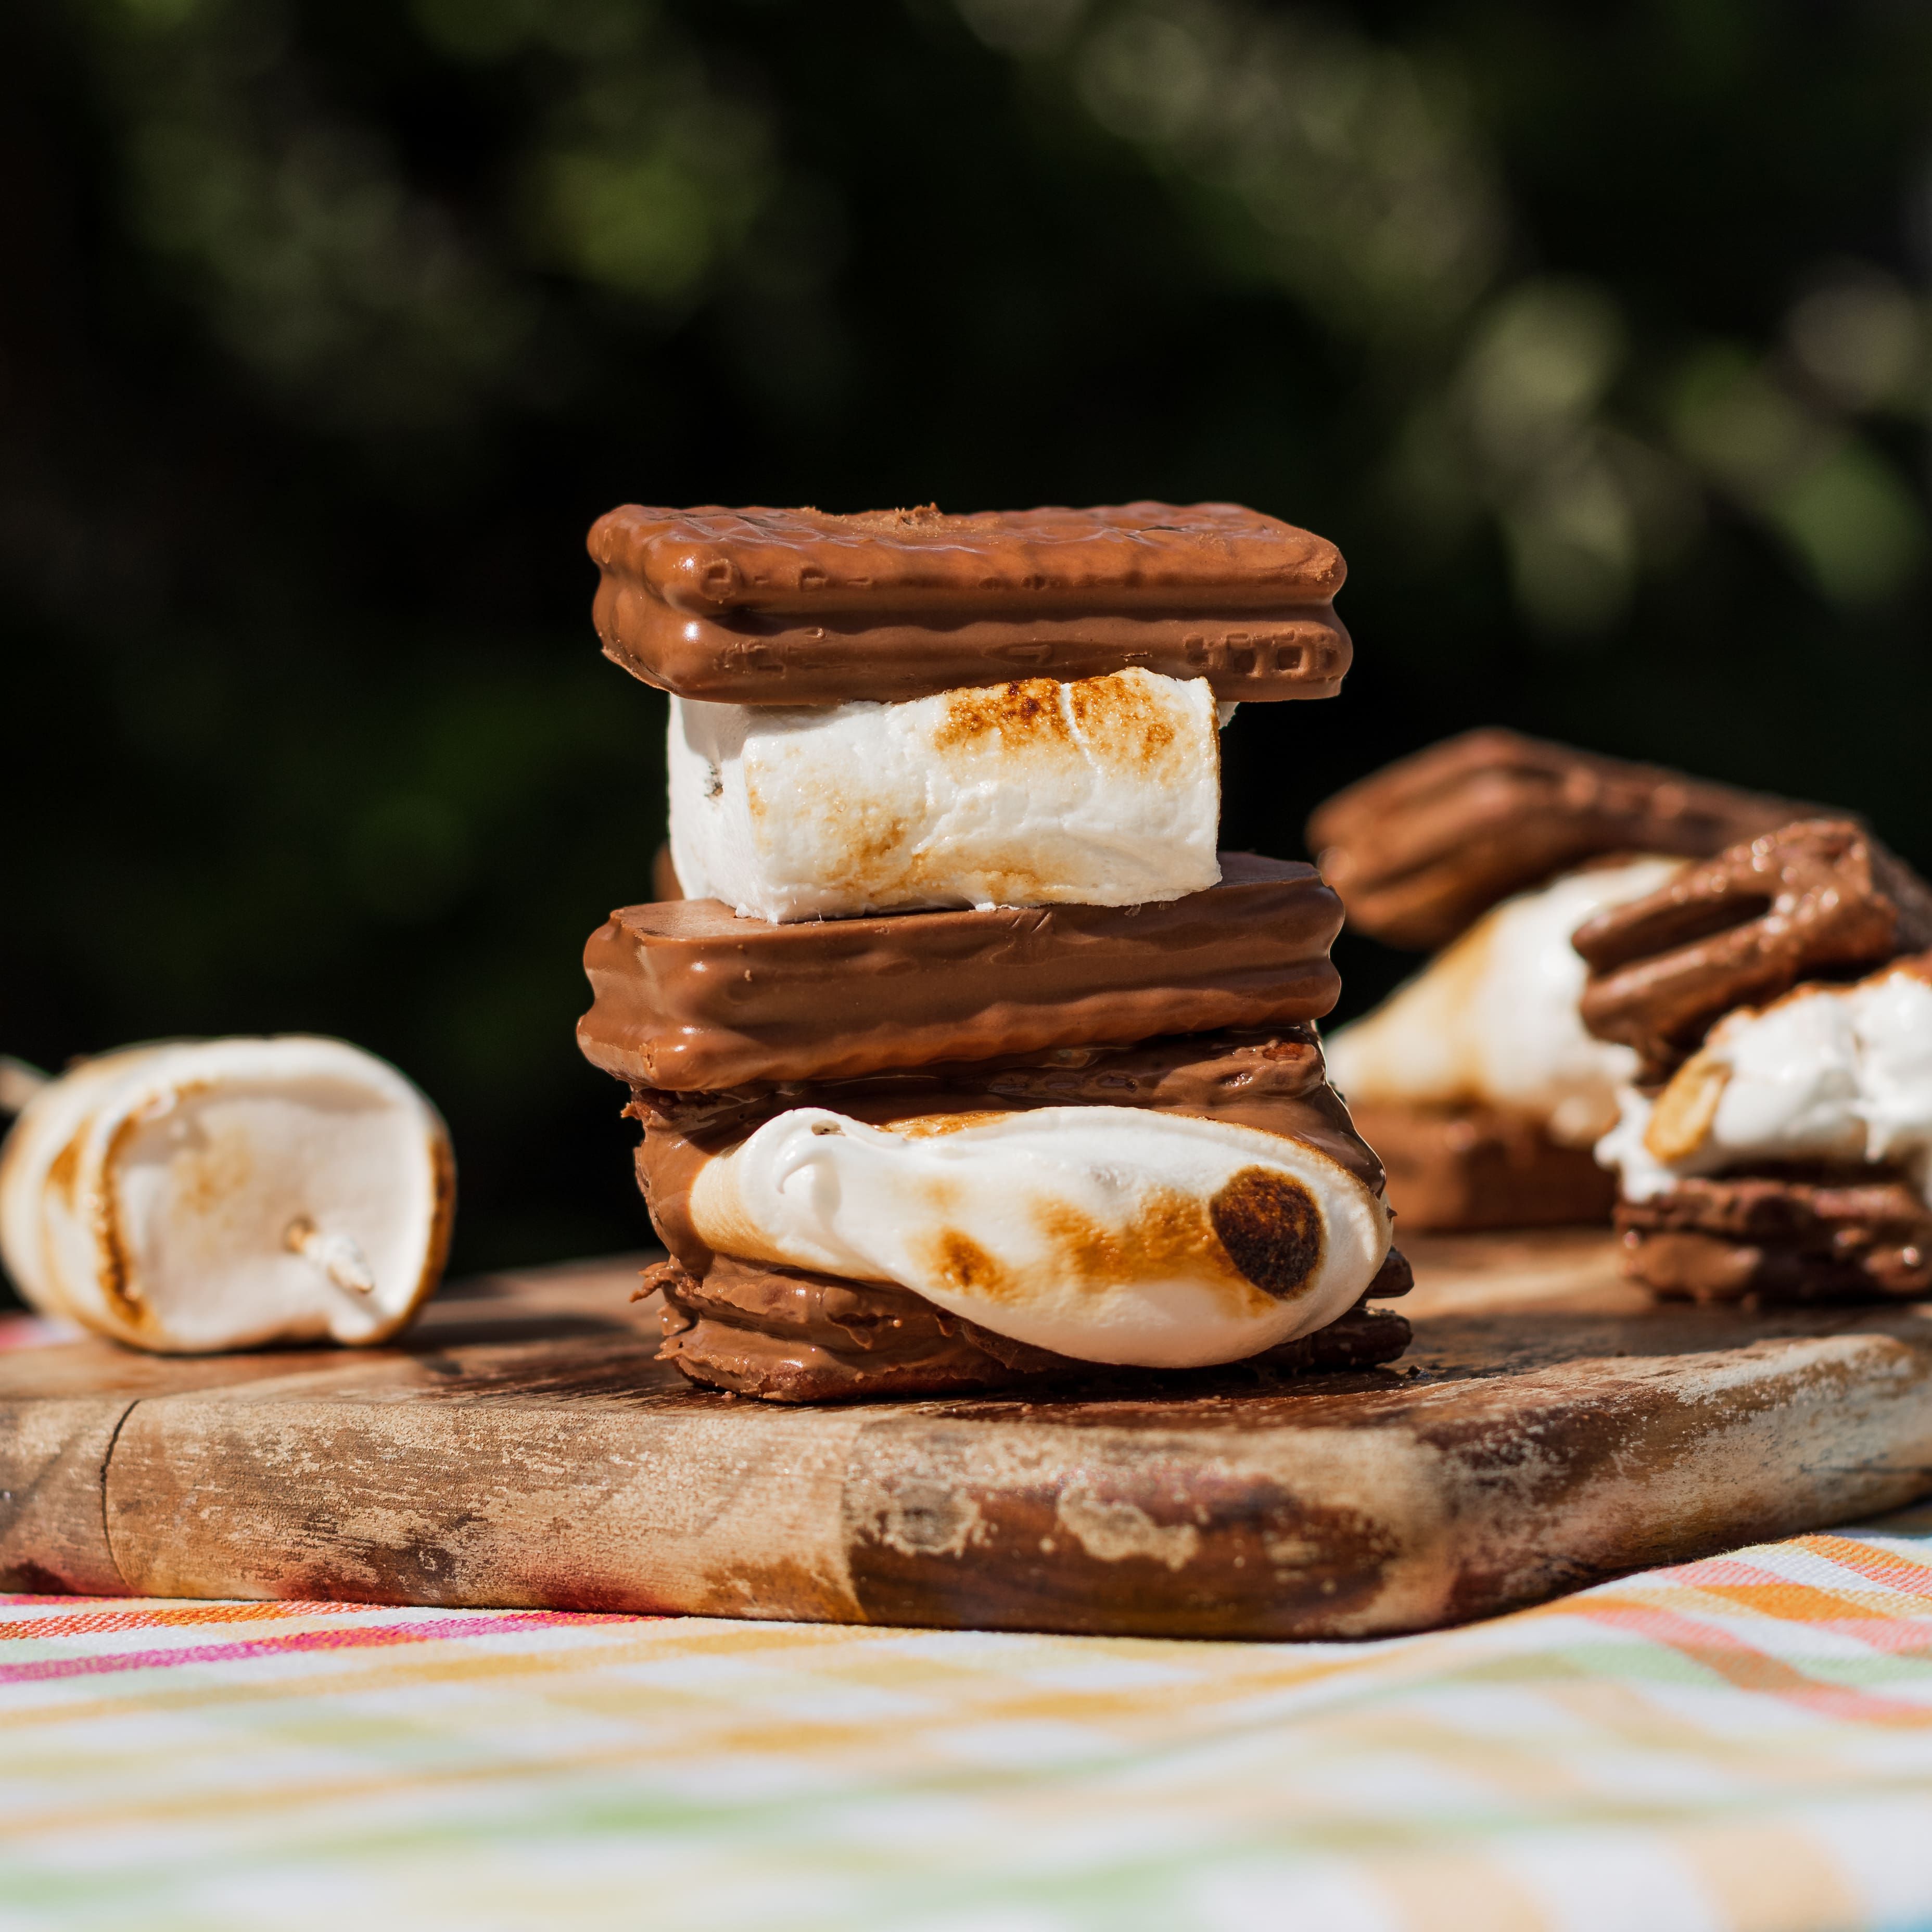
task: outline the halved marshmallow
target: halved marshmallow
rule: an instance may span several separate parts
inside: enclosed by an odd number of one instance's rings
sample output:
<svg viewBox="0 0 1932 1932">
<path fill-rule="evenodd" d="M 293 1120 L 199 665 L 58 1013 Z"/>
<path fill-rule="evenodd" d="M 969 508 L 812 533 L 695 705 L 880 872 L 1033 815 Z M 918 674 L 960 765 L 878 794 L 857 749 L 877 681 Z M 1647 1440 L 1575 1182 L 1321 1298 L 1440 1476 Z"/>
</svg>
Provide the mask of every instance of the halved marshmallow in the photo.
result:
<svg viewBox="0 0 1932 1932">
<path fill-rule="evenodd" d="M 347 1344 L 376 1343 L 400 1330 L 436 1283 L 446 1253 L 454 1208 L 454 1165 L 446 1132 L 431 1103 L 393 1066 L 352 1046 L 328 1039 L 290 1036 L 169 1043 L 134 1048 L 81 1063 L 32 1098 L 0 1150 L 0 1252 L 16 1284 L 35 1306 L 140 1347 L 176 1354 L 326 1338 Z"/>
<path fill-rule="evenodd" d="M 1370 1014 L 1337 1030 L 1324 1042 L 1331 1078 L 1348 1097 L 1359 1100 L 1447 1106 L 1482 1104 L 1517 1108 L 1544 1117 L 1551 1138 L 1564 1144 L 1588 1147 L 1617 1117 L 1616 1088 L 1635 1076 L 1638 1058 L 1630 1048 L 1593 1039 L 1577 1013 L 1587 970 L 1570 936 L 1598 911 L 1642 897 L 1676 875 L 1682 860 L 1646 857 L 1624 864 L 1582 870 L 1499 904 Z"/>
<path fill-rule="evenodd" d="M 1064 685 L 1046 679 L 957 690 L 909 702 L 804 708 L 746 707 L 672 698 L 668 754 L 672 859 L 686 896 L 722 899 L 743 916 L 776 921 L 952 905 L 1128 904 L 1174 899 L 1216 884 L 1220 774 L 1216 703 L 1205 680 L 1177 680 L 1136 669 Z"/>
<path fill-rule="evenodd" d="M 1184 1368 L 1238 1360 L 1324 1327 L 1356 1302 L 1388 1255 L 1390 1212 L 1361 1180 L 1305 1143 L 1216 1120 L 1125 1108 L 1076 1106 L 910 1120 L 882 1130 L 816 1107 L 782 1113 L 700 1170 L 688 1201 L 693 1226 L 717 1252 L 861 1280 L 894 1282 L 994 1332 L 1072 1358 L 1108 1364 Z"/>
<path fill-rule="evenodd" d="M 1617 1125 L 1598 1144 L 1598 1161 L 1618 1171 L 1625 1198 L 1645 1200 L 1672 1192 L 1679 1179 L 1782 1162 L 1898 1162 L 1932 1205 L 1932 990 L 1924 962 L 1891 965 L 1850 986 L 1804 986 L 1763 1009 L 1740 1009 L 1718 1023 L 1700 1049 L 1654 1098 L 1625 1088 Z"/>
</svg>

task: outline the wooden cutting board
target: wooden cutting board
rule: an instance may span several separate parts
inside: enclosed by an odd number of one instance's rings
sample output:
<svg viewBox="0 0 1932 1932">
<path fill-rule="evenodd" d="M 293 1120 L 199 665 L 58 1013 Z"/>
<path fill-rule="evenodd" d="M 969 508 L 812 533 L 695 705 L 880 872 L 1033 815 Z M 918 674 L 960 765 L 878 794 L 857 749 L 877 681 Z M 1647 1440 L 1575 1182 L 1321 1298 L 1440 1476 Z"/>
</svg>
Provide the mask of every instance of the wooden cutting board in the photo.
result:
<svg viewBox="0 0 1932 1932">
<path fill-rule="evenodd" d="M 437 1300 L 404 1346 L 178 1360 L 142 1356 L 91 1340 L 0 1355 L 0 1582 L 18 1590 L 688 1612 L 761 1618 L 1197 1636 L 1348 1636 L 1424 1628 L 1535 1600 L 1609 1575 L 1896 1507 L 1932 1490 L 1932 1306 L 1767 1317 L 1654 1306 L 1618 1279 L 1606 1235 L 1587 1233 L 1416 1241 L 1415 1344 L 1394 1368 L 1261 1388 L 1238 1370 L 1158 1400 L 981 1399 L 790 1409 L 692 1389 L 655 1360 L 655 1321 L 626 1302 L 639 1258 L 460 1284 Z"/>
</svg>

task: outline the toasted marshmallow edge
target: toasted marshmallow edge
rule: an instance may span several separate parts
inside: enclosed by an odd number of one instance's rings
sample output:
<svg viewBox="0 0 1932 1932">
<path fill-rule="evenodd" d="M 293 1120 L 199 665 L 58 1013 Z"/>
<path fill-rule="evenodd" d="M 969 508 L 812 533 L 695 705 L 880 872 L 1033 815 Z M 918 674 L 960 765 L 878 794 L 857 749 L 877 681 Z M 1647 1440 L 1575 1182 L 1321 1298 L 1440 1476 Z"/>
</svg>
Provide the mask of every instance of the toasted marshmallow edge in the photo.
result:
<svg viewBox="0 0 1932 1932">
<path fill-rule="evenodd" d="M 1738 1009 L 1716 1024 L 1700 1050 L 1654 1097 L 1624 1088 L 1618 1123 L 1597 1144 L 1598 1162 L 1618 1171 L 1624 1198 L 1644 1201 L 1672 1192 L 1682 1178 L 1716 1174 L 1772 1160 L 1898 1163 L 1932 1205 L 1932 986 L 1918 970 L 1893 965 L 1849 986 L 1804 986 L 1762 1009 Z"/>
<path fill-rule="evenodd" d="M 1042 679 L 956 690 L 910 701 L 776 708 L 717 704 L 672 697 L 668 743 L 670 852 L 686 895 L 722 900 L 742 916 L 776 922 L 926 908 L 1075 904 L 1122 905 L 1174 899 L 1216 884 L 1220 784 L 1217 704 L 1205 680 L 1178 680 L 1136 669 L 1067 684 Z"/>
<path fill-rule="evenodd" d="M 824 1108 L 802 1108 L 778 1115 L 700 1169 L 688 1202 L 694 1228 L 716 1252 L 858 1280 L 893 1282 L 993 1332 L 1074 1358 L 1108 1364 L 1183 1369 L 1236 1360 L 1324 1327 L 1354 1304 L 1388 1255 L 1392 1216 L 1359 1178 L 1301 1142 L 1210 1119 L 1106 1106 L 1077 1106 L 872 1126 Z M 1264 1276 L 1277 1256 L 1272 1292 L 1238 1271 L 1232 1249 Z M 1312 1224 L 1320 1237 L 1298 1244 L 1294 1229 Z"/>
<path fill-rule="evenodd" d="M 1639 1061 L 1631 1048 L 1595 1040 L 1585 1030 L 1578 1010 L 1588 969 L 1570 944 L 1571 934 L 1599 911 L 1641 898 L 1676 876 L 1683 860 L 1647 856 L 1622 864 L 1578 871 L 1499 904 L 1372 1012 L 1328 1035 L 1324 1044 L 1331 1079 L 1348 1099 L 1444 1106 L 1480 1104 L 1516 1108 L 1542 1117 L 1551 1138 L 1562 1144 L 1588 1148 L 1616 1120 L 1618 1087 L 1634 1078 Z"/>
<path fill-rule="evenodd" d="M 327 1039 L 288 1036 L 161 1044 L 128 1049 L 80 1064 L 34 1096 L 0 1148 L 0 1255 L 22 1293 L 36 1308 L 148 1350 L 191 1354 L 325 1337 L 347 1345 L 382 1342 L 406 1324 L 441 1276 L 454 1215 L 454 1164 L 446 1131 L 432 1105 L 398 1070 L 357 1048 Z"/>
</svg>

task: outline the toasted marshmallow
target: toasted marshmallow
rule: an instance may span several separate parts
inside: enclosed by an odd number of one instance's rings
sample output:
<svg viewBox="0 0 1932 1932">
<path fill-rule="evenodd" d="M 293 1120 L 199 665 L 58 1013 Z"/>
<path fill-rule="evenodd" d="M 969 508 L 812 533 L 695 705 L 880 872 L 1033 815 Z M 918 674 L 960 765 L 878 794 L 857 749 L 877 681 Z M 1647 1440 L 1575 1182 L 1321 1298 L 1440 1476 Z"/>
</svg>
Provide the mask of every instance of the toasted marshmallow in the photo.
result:
<svg viewBox="0 0 1932 1932">
<path fill-rule="evenodd" d="M 446 1132 L 433 1106 L 400 1072 L 377 1058 L 337 1040 L 291 1036 L 163 1044 L 128 1049 L 81 1063 L 31 1099 L 0 1150 L 0 1252 L 14 1282 L 36 1308 L 158 1352 L 192 1353 L 310 1339 L 373 1344 L 398 1331 L 436 1283 L 446 1255 L 453 1211 L 453 1164 Z"/>
<path fill-rule="evenodd" d="M 1718 1023 L 1701 1048 L 1654 1099 L 1627 1088 L 1621 1092 L 1621 1118 L 1597 1146 L 1598 1161 L 1618 1171 L 1624 1198 L 1642 1201 L 1672 1192 L 1681 1178 L 1723 1173 L 1772 1162 L 1898 1162 L 1932 1205 L 1932 989 L 1924 962 L 1890 965 L 1850 987 L 1804 986 L 1762 1009 L 1739 1009 Z"/>
<path fill-rule="evenodd" d="M 882 1130 L 816 1107 L 782 1113 L 700 1170 L 688 1200 L 698 1234 L 717 1252 L 859 1280 L 893 1282 L 998 1334 L 1071 1357 L 1100 1363 L 1181 1368 L 1236 1360 L 1324 1327 L 1356 1302 L 1390 1247 L 1390 1212 L 1360 1179 L 1304 1142 L 1211 1119 L 1108 1106 L 1075 1106 L 910 1120 Z"/>
<path fill-rule="evenodd" d="M 1135 669 L 1067 684 L 1043 680 L 957 690 L 908 702 L 804 708 L 746 707 L 672 698 L 668 752 L 670 851 L 686 896 L 722 899 L 742 916 L 776 922 L 922 908 L 1078 903 L 1114 906 L 1174 899 L 1216 884 L 1220 779 L 1216 701 L 1205 680 L 1178 680 Z"/>
<path fill-rule="evenodd" d="M 1588 1147 L 1617 1118 L 1617 1088 L 1634 1077 L 1639 1064 L 1633 1048 L 1593 1039 L 1577 1013 L 1587 968 L 1570 943 L 1572 933 L 1600 910 L 1642 897 L 1675 876 L 1683 861 L 1648 856 L 1616 866 L 1584 869 L 1500 904 L 1369 1015 L 1337 1030 L 1324 1042 L 1331 1078 L 1348 1097 L 1360 1101 L 1449 1106 L 1480 1104 L 1516 1108 L 1543 1117 L 1551 1138 L 1562 1144 Z"/>
</svg>

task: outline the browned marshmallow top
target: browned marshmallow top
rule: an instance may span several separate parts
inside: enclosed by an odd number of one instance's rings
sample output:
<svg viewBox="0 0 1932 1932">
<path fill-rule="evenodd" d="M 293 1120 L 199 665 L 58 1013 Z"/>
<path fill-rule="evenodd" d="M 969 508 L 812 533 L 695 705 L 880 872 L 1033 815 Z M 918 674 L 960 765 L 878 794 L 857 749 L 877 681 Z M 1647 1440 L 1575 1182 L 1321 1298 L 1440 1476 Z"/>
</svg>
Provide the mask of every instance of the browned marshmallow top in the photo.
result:
<svg viewBox="0 0 1932 1932">
<path fill-rule="evenodd" d="M 713 1091 L 754 1082 L 849 1078 L 882 1070 L 1130 1042 L 1227 1027 L 1264 1027 L 1320 1018 L 1334 1006 L 1340 980 L 1328 953 L 1342 920 L 1340 903 L 1311 866 L 1223 854 L 1222 884 L 1173 902 L 1120 908 L 1070 906 L 918 913 L 783 925 L 740 919 L 717 901 L 686 901 L 621 908 L 589 940 L 584 959 L 595 1000 L 578 1027 L 579 1046 L 593 1064 L 634 1084 L 676 1091 Z"/>
<path fill-rule="evenodd" d="M 1618 851 L 1706 856 L 1810 812 L 1806 806 L 1489 728 L 1452 737 L 1387 767 L 1329 799 L 1311 818 L 1306 836 L 1325 875 L 1343 898 L 1352 928 L 1396 945 L 1432 950 L 1446 944 L 1491 906 L 1514 892 L 1592 858 Z"/>
<path fill-rule="evenodd" d="M 1351 642 L 1330 607 L 1346 574 L 1340 554 L 1325 539 L 1238 505 L 1139 502 L 1121 506 L 944 515 L 935 508 L 834 514 L 811 509 L 620 507 L 597 521 L 588 546 L 602 574 L 594 616 L 607 655 L 645 681 L 687 698 L 747 705 L 816 704 L 905 698 L 1029 676 L 1070 681 L 1138 667 L 1176 678 L 1205 677 L 1224 701 L 1332 696 L 1350 664 Z"/>
</svg>

